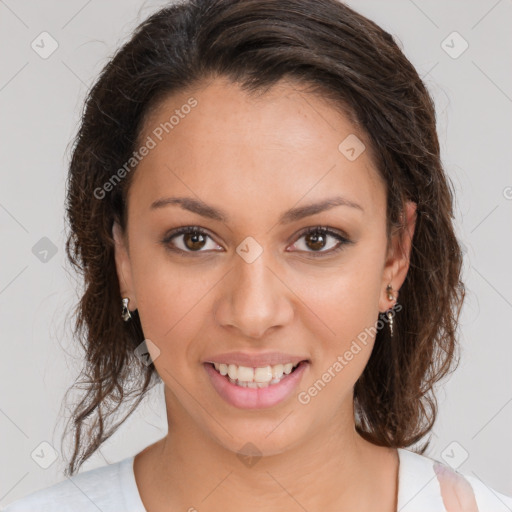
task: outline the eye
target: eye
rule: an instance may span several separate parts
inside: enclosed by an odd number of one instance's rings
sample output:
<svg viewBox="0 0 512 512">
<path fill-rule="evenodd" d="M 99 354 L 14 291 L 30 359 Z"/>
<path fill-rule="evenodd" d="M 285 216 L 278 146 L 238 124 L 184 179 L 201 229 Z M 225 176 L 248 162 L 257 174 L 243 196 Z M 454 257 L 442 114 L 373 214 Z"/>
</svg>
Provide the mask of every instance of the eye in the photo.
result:
<svg viewBox="0 0 512 512">
<path fill-rule="evenodd" d="M 299 240 L 305 238 L 302 249 L 298 241 L 293 244 L 294 247 L 315 257 L 334 254 L 341 250 L 344 246 L 353 242 L 339 232 L 326 227 L 317 226 L 308 228 L 299 235 Z M 197 226 L 186 226 L 177 229 L 166 235 L 162 241 L 163 245 L 169 250 L 183 254 L 187 253 L 189 254 L 203 252 L 207 252 L 207 240 L 211 238 L 209 234 L 203 229 Z M 212 241 L 213 247 L 208 248 L 216 251 L 219 246 Z M 327 241 L 330 237 L 335 243 L 328 244 Z M 321 250 L 330 245 L 329 250 Z M 201 250 L 206 247 L 205 251 Z M 178 242 L 174 242 L 175 238 Z"/>
<path fill-rule="evenodd" d="M 183 253 L 206 252 L 200 250 L 207 246 L 207 239 L 211 238 L 206 231 L 199 227 L 195 226 L 187 226 L 175 230 L 168 234 L 161 242 L 170 250 Z M 219 246 L 211 241 L 214 247 L 210 247 L 210 249 L 214 249 Z M 176 238 L 179 242 L 175 243 L 172 241 Z"/>
<path fill-rule="evenodd" d="M 296 241 L 293 246 L 310 254 L 315 257 L 319 257 L 336 253 L 345 247 L 345 245 L 353 243 L 353 242 L 338 232 L 326 227 L 317 226 L 315 227 L 310 227 L 299 236 L 300 241 L 303 237 L 305 241 L 301 244 Z M 327 241 L 330 238 L 338 242 L 329 244 L 328 245 Z M 323 250 L 326 246 L 331 248 L 328 250 Z M 306 248 L 304 249 L 300 248 L 301 245 Z M 308 248 L 314 249 L 309 251 Z"/>
</svg>

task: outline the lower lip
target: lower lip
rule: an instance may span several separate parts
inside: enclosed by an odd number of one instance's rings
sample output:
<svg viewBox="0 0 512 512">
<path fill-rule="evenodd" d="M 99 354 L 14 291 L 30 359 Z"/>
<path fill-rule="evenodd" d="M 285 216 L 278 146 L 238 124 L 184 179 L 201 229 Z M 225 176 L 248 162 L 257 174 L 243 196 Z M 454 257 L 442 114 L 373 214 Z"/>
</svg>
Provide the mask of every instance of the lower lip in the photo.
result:
<svg viewBox="0 0 512 512">
<path fill-rule="evenodd" d="M 209 376 L 213 386 L 219 395 L 228 403 L 238 408 L 247 409 L 257 409 L 275 406 L 289 398 L 297 387 L 309 363 L 303 361 L 293 372 L 283 377 L 279 383 L 270 385 L 264 388 L 252 388 L 242 387 L 231 383 L 227 378 L 216 371 L 212 365 L 208 363 L 204 363 L 205 369 Z"/>
</svg>

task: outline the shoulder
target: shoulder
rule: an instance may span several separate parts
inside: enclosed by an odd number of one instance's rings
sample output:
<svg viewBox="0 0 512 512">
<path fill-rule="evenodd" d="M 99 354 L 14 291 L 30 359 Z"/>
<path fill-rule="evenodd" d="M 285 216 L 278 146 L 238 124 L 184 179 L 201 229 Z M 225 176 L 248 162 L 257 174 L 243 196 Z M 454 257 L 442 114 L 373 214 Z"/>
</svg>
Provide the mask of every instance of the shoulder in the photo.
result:
<svg viewBox="0 0 512 512">
<path fill-rule="evenodd" d="M 62 512 L 72 510 L 78 512 L 85 512 L 102 510 L 104 512 L 124 510 L 129 510 L 126 506 L 123 491 L 123 479 L 126 478 L 127 471 L 131 469 L 130 463 L 133 457 L 129 457 L 119 462 L 111 464 L 77 474 L 49 487 L 35 491 L 28 495 L 13 502 L 0 510 L 2 512 L 36 512 L 43 511 Z"/>
<path fill-rule="evenodd" d="M 457 512 L 510 512 L 512 508 L 512 498 L 496 491 L 477 478 L 473 476 L 458 472 L 446 465 L 430 457 L 418 454 L 407 449 L 399 449 L 400 464 L 399 475 L 399 509 L 403 512 L 416 511 L 443 512 L 447 510 Z"/>
</svg>

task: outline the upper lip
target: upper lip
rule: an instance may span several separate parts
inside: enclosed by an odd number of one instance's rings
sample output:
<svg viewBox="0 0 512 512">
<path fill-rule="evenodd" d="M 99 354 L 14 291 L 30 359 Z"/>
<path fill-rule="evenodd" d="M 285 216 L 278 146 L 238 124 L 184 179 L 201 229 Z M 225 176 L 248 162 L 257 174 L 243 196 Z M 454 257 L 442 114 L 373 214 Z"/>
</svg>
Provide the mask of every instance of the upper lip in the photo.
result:
<svg viewBox="0 0 512 512">
<path fill-rule="evenodd" d="M 309 361 L 307 357 L 294 355 L 278 352 L 259 353 L 235 352 L 229 352 L 215 355 L 205 360 L 204 362 L 224 364 L 233 364 L 238 366 L 253 367 L 260 367 L 271 366 L 281 364 L 292 363 L 294 366 L 302 361 Z"/>
</svg>

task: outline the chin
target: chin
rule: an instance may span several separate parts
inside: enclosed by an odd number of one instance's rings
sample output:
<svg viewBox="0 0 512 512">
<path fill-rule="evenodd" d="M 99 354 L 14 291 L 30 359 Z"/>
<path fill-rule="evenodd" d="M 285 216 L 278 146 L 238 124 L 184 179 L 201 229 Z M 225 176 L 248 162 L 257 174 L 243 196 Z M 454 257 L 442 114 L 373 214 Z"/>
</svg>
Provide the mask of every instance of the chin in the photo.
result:
<svg viewBox="0 0 512 512">
<path fill-rule="evenodd" d="M 261 429 L 249 428 L 237 428 L 224 425 L 227 431 L 233 435 L 231 436 L 222 430 L 220 437 L 214 436 L 219 444 L 225 449 L 234 453 L 239 457 L 253 457 L 257 458 L 278 455 L 288 451 L 301 442 L 301 436 L 299 431 L 290 429 L 290 425 L 285 429 L 284 422 L 280 425 L 280 421 L 273 421 L 271 424 L 263 425 Z"/>
</svg>

